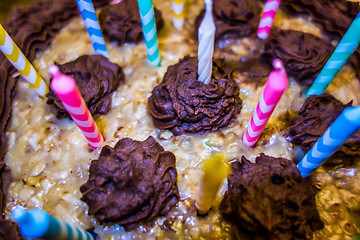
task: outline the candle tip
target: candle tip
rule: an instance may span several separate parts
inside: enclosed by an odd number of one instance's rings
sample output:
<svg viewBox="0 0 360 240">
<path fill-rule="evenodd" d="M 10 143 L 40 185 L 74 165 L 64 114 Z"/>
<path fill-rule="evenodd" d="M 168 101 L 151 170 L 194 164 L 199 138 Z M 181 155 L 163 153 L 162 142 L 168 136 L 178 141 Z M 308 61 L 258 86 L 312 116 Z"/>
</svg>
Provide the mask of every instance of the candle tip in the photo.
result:
<svg viewBox="0 0 360 240">
<path fill-rule="evenodd" d="M 275 59 L 273 62 L 273 66 L 275 70 L 280 70 L 284 72 L 285 72 L 285 69 L 283 64 L 281 60 L 279 59 Z"/>
<path fill-rule="evenodd" d="M 61 74 L 58 67 L 55 65 L 53 65 L 49 67 L 48 71 L 51 76 L 52 74 L 52 78 L 53 76 L 54 78 L 59 76 Z"/>
</svg>

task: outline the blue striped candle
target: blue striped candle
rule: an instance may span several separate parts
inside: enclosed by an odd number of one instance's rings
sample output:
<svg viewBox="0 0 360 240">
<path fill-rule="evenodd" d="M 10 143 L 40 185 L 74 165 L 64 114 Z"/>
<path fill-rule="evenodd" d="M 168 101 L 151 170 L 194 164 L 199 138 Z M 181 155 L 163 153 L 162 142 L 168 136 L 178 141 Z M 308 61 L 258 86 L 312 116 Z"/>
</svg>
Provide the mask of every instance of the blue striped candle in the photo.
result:
<svg viewBox="0 0 360 240">
<path fill-rule="evenodd" d="M 359 13 L 345 34 L 326 64 L 315 80 L 313 84 L 310 88 L 306 94 L 307 97 L 311 95 L 321 95 L 325 90 L 333 79 L 344 65 L 360 43 L 360 13 Z"/>
<path fill-rule="evenodd" d="M 76 0 L 86 28 L 89 34 L 90 38 L 91 41 L 96 54 L 102 55 L 108 58 L 109 57 L 103 36 L 100 27 L 95 11 L 93 4 L 91 0 Z"/>
<path fill-rule="evenodd" d="M 140 14 L 142 24 L 143 34 L 146 46 L 149 61 L 152 65 L 157 66 L 161 66 L 161 63 L 159 51 L 158 40 L 157 35 L 155 18 L 153 4 L 152 0 L 138 0 L 138 2 Z"/>
<path fill-rule="evenodd" d="M 36 208 L 27 211 L 25 208 L 17 207 L 12 211 L 11 215 L 13 220 L 17 222 L 19 225 L 20 232 L 24 237 L 29 238 L 53 239 L 62 240 L 94 240 L 93 236 L 89 233 L 77 227 L 75 227 L 50 215 L 42 209 Z"/>
<path fill-rule="evenodd" d="M 323 135 L 315 144 L 310 150 L 298 164 L 297 166 L 300 172 L 303 177 L 307 177 L 317 168 L 333 153 L 352 135 L 360 128 L 360 105 L 355 107 L 349 107 L 345 109 L 326 131 Z"/>
</svg>

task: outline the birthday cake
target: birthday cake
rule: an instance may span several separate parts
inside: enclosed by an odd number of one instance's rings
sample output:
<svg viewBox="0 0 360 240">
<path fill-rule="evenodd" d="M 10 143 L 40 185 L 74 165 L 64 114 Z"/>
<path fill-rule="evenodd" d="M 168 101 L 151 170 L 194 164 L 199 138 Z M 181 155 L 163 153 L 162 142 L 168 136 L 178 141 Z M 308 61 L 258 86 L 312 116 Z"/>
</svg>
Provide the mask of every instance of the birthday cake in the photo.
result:
<svg viewBox="0 0 360 240">
<path fill-rule="evenodd" d="M 54 92 L 50 91 L 45 98 L 40 98 L 34 90 L 16 71 L 4 56 L 0 53 L 0 156 L 2 160 L 0 164 L 0 205 L 3 218 L 0 222 L 0 239 L 24 239 L 17 231 L 17 225 L 11 221 L 11 212 L 15 207 L 40 208 L 70 224 L 93 233 L 100 239 L 345 239 L 360 235 L 360 190 L 358 185 L 360 174 L 360 131 L 355 134 L 323 165 L 308 178 L 302 178 L 295 165 L 346 107 L 360 105 L 359 55 L 357 50 L 322 95 L 305 98 L 304 94 L 324 66 L 342 37 L 360 9 L 360 4 L 343 0 L 316 0 L 282 1 L 271 32 L 267 40 L 257 39 L 256 32 L 264 1 L 242 0 L 213 0 L 216 37 L 212 77 L 208 85 L 197 80 L 197 30 L 205 13 L 202 1 L 186 1 L 183 30 L 178 30 L 172 24 L 172 1 L 155 1 L 154 5 L 161 60 L 161 66 L 155 67 L 149 64 L 143 38 L 139 10 L 136 1 L 125 0 L 116 4 L 109 0 L 93 0 L 109 53 L 109 58 L 94 54 L 94 50 L 76 4 L 75 0 L 52 1 L 43 0 L 23 8 L 15 8 L 2 25 L 33 64 L 48 85 L 52 80 L 48 72 L 49 66 L 56 64 L 61 72 L 73 77 L 105 141 L 98 149 L 92 150 L 85 138 L 68 114 Z M 276 58 L 283 62 L 289 79 L 289 85 L 255 146 L 251 148 L 243 144 L 242 137 L 258 102 L 272 68 L 271 62 Z M 205 162 L 215 151 L 224 153 L 233 170 L 221 186 L 211 209 L 206 215 L 198 215 L 195 202 Z"/>
</svg>

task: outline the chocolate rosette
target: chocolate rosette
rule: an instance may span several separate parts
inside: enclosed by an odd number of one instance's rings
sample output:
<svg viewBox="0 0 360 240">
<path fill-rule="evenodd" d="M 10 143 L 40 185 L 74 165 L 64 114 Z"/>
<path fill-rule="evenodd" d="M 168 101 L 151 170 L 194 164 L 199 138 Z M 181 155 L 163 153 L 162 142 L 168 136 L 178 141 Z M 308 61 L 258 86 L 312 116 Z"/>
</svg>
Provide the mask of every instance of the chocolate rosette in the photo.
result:
<svg viewBox="0 0 360 240">
<path fill-rule="evenodd" d="M 120 84 L 125 81 L 125 76 L 120 66 L 111 62 L 106 58 L 100 55 L 84 55 L 74 61 L 63 64 L 65 65 L 56 64 L 61 72 L 72 77 L 75 81 L 86 104 L 92 115 L 97 114 L 105 114 L 110 110 L 112 101 L 112 93 L 117 90 Z M 48 99 L 47 103 L 55 105 L 58 110 L 57 116 L 59 119 L 69 116 L 62 103 L 60 100 L 51 89 L 47 95 Z"/>
<path fill-rule="evenodd" d="M 239 96 L 239 88 L 234 80 L 231 78 L 229 73 L 226 73 L 214 63 L 212 76 L 209 85 L 198 81 L 197 69 L 198 61 L 196 57 L 191 57 L 187 56 L 182 59 L 176 64 L 168 67 L 167 71 L 161 83 L 153 89 L 152 94 L 148 101 L 148 107 L 155 127 L 161 129 L 167 129 L 178 135 L 188 132 L 192 133 L 203 134 L 215 131 L 231 123 L 239 113 L 242 107 L 242 101 Z"/>
<path fill-rule="evenodd" d="M 26 239 L 22 237 L 19 231 L 18 225 L 15 223 L 8 220 L 6 220 L 0 219 L 0 240 L 24 240 Z"/>
<path fill-rule="evenodd" d="M 99 21 L 101 26 L 103 30 L 104 35 L 111 41 L 118 42 L 116 43 L 120 46 L 127 42 L 139 43 L 143 39 L 142 27 L 138 5 L 137 1 L 129 0 L 125 0 L 115 5 L 110 5 L 102 10 L 99 16 Z M 156 26 L 159 31 L 164 25 L 164 23 L 161 12 L 154 7 Z"/>
<path fill-rule="evenodd" d="M 228 189 L 220 205 L 220 211 L 224 219 L 230 222 L 236 226 L 238 231 L 246 233 L 252 236 L 252 239 L 311 239 L 314 231 L 324 227 L 316 207 L 315 200 L 315 189 L 309 180 L 303 178 L 294 163 L 289 160 L 282 158 L 275 158 L 262 154 L 255 159 L 256 163 L 252 163 L 242 156 L 241 162 L 236 161 L 232 163 L 232 172 L 228 179 Z"/>
<path fill-rule="evenodd" d="M 73 17 L 78 15 L 79 11 L 77 7 L 76 1 L 70 0 L 55 1 L 49 0 L 34 3 L 26 8 L 14 8 L 9 15 L 9 19 L 4 25 L 4 27 L 12 38 L 27 57 L 28 57 L 31 62 L 35 57 L 36 51 L 43 51 L 48 48 L 55 36 L 69 21 Z"/>
<path fill-rule="evenodd" d="M 302 84 L 310 86 L 314 81 L 330 57 L 335 48 L 330 42 L 311 34 L 293 30 L 285 30 L 277 29 L 271 33 L 265 44 L 264 57 L 268 62 L 272 62 L 276 57 L 282 60 L 288 74 L 293 77 Z"/>
<path fill-rule="evenodd" d="M 325 132 L 328 128 L 336 119 L 345 108 L 351 106 L 352 102 L 345 104 L 345 105 L 330 94 L 323 94 L 321 95 L 313 95 L 307 98 L 304 104 L 299 111 L 299 116 L 295 118 L 289 129 L 289 134 L 292 138 L 291 142 L 302 147 L 301 148 L 306 154 L 311 148 Z M 351 165 L 356 157 L 360 157 L 360 131 L 358 131 L 345 142 L 337 151 L 335 155 L 341 159 L 343 164 L 347 165 Z"/>
<path fill-rule="evenodd" d="M 225 34 L 230 34 L 236 37 L 242 37 L 247 36 L 251 34 L 256 31 L 258 24 L 260 19 L 261 9 L 257 1 L 249 0 L 213 0 L 213 14 L 215 26 L 216 27 L 215 38 L 217 40 Z M 206 10 L 202 10 L 195 20 L 195 33 L 196 39 L 198 34 L 198 30 Z"/>
<path fill-rule="evenodd" d="M 115 222 L 122 226 L 128 231 L 138 227 L 140 224 L 148 222 L 160 215 L 165 215 L 180 199 L 177 186 L 177 171 L 175 165 L 176 158 L 174 154 L 163 149 L 159 143 L 158 144 L 152 136 L 144 141 L 135 141 L 129 138 L 122 139 L 112 148 L 109 146 L 104 146 L 101 152 L 99 159 L 91 161 L 89 180 L 81 186 L 80 190 L 83 194 L 81 199 L 89 205 L 89 214 L 93 215 L 98 219 L 100 223 L 107 222 Z"/>
<path fill-rule="evenodd" d="M 345 33 L 360 10 L 359 3 L 345 0 L 283 0 L 280 6 L 289 10 L 293 12 L 302 13 L 308 14 L 313 20 L 316 23 L 328 34 L 333 38 L 340 40 Z"/>
</svg>

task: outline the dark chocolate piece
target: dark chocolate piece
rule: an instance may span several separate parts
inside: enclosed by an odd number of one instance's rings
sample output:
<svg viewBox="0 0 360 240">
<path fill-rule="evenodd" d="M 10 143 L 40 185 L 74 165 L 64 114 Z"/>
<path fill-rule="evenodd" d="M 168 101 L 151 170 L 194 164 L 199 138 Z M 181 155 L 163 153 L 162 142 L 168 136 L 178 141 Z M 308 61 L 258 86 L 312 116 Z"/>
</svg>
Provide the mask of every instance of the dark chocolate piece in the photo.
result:
<svg viewBox="0 0 360 240">
<path fill-rule="evenodd" d="M 112 101 L 112 93 L 119 87 L 120 83 L 125 82 L 125 76 L 120 66 L 111 62 L 106 58 L 100 55 L 84 55 L 74 61 L 63 64 L 65 65 L 56 64 L 61 72 L 74 78 L 82 96 L 92 115 L 97 114 L 105 114 L 110 110 Z M 51 89 L 47 95 L 48 99 L 47 104 L 54 104 L 58 110 L 57 117 L 62 118 L 69 116 L 67 112 L 64 108 L 60 100 Z"/>
<path fill-rule="evenodd" d="M 213 13 L 214 21 L 216 29 L 215 38 L 217 40 L 222 36 L 226 34 L 230 34 L 236 37 L 243 37 L 248 36 L 253 33 L 257 30 L 258 24 L 260 19 L 261 9 L 258 1 L 250 0 L 213 0 Z M 195 30 L 194 30 L 196 38 L 198 34 L 198 30 L 206 10 L 202 10 L 195 20 Z"/>
<path fill-rule="evenodd" d="M 313 232 L 317 230 L 322 229 L 324 225 L 320 219 L 315 202 L 315 189 L 312 185 L 309 180 L 303 178 L 300 174 L 294 163 L 289 160 L 282 158 L 275 158 L 262 154 L 255 159 L 256 163 L 251 163 L 243 156 L 241 162 L 235 161 L 232 165 L 233 169 L 231 174 L 228 179 L 228 189 L 220 205 L 220 210 L 224 219 L 234 224 L 240 232 L 245 232 L 253 237 L 251 239 L 312 239 Z"/>
<path fill-rule="evenodd" d="M 162 129 L 168 129 L 176 135 L 182 134 L 186 132 L 203 134 L 215 131 L 230 124 L 240 112 L 242 105 L 242 101 L 239 96 L 239 88 L 236 83 L 229 74 L 225 72 L 214 63 L 212 76 L 208 85 L 198 81 L 197 67 L 198 61 L 196 57 L 191 57 L 187 56 L 174 65 L 168 67 L 167 71 L 161 83 L 153 89 L 152 94 L 148 101 L 149 112 L 152 116 L 155 127 Z"/>
<path fill-rule="evenodd" d="M 336 119 L 345 108 L 352 105 L 352 101 L 346 104 L 345 105 L 330 94 L 323 94 L 321 95 L 313 95 L 307 98 L 304 104 L 299 111 L 299 116 L 295 118 L 289 129 L 289 134 L 292 138 L 291 142 L 302 147 L 301 148 L 305 153 L 309 151 L 316 142 L 325 132 L 328 128 Z M 353 163 L 355 157 L 360 157 L 360 130 L 351 137 L 337 150 L 336 155 L 342 159 L 342 163 L 348 165 Z"/>
<path fill-rule="evenodd" d="M 283 61 L 285 67 L 288 74 L 293 77 L 302 84 L 310 86 L 314 81 L 319 73 L 323 68 L 335 48 L 330 42 L 311 34 L 293 30 L 283 30 L 277 29 L 271 33 L 265 44 L 264 57 L 268 62 L 272 62 L 274 58 L 278 58 Z"/>
<path fill-rule="evenodd" d="M 95 216 L 100 223 L 107 222 L 114 222 L 124 227 L 126 231 L 136 228 L 141 224 L 151 221 L 158 216 L 167 214 L 172 207 L 178 202 L 180 197 L 178 192 L 177 181 L 177 171 L 175 165 L 176 158 L 174 154 L 165 150 L 152 136 L 144 141 L 135 141 L 129 138 L 122 139 L 112 148 L 108 146 L 104 146 L 98 160 L 93 160 L 90 167 L 90 176 L 88 181 L 81 186 L 80 190 L 83 194 L 81 199 L 89 205 L 89 214 Z"/>
<path fill-rule="evenodd" d="M 20 231 L 19 233 L 19 228 L 17 224 L 11 221 L 7 220 L 0 219 L 0 240 L 25 240 L 25 238 L 21 236 Z"/>
<path fill-rule="evenodd" d="M 115 41 L 120 46 L 127 42 L 132 42 L 137 43 L 143 40 L 142 26 L 140 16 L 138 5 L 138 2 L 133 0 L 125 0 L 115 5 L 110 5 L 102 10 L 99 16 L 99 21 L 101 26 L 103 30 L 104 35 L 111 41 Z M 164 21 L 161 13 L 158 9 L 154 8 L 156 25 L 158 32 L 164 25 Z"/>
</svg>

